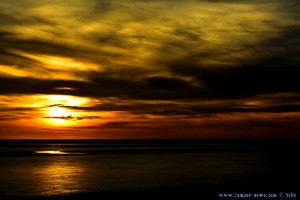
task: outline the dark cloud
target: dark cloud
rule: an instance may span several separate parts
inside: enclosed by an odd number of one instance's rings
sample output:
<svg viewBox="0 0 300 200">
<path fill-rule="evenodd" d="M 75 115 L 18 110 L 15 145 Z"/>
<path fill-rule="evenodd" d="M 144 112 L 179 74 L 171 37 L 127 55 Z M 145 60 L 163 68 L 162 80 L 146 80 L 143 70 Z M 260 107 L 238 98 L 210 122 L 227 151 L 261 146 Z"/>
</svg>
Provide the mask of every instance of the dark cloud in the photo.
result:
<svg viewBox="0 0 300 200">
<path fill-rule="evenodd" d="M 116 121 L 118 122 L 111 122 L 105 123 L 100 126 L 103 128 L 128 128 L 134 123 L 130 122 L 126 122 L 122 121 L 123 122 L 119 121 L 121 122 Z"/>
<path fill-rule="evenodd" d="M 76 86 L 79 86 L 78 82 L 66 81 L 58 81 L 44 80 L 32 78 L 24 78 L 0 77 L 0 93 L 3 94 L 59 94 L 66 93 L 61 91 L 55 90 L 55 87 L 67 85 L 72 85 L 76 84 Z"/>
<path fill-rule="evenodd" d="M 126 129 L 131 130 L 129 129 L 140 130 L 154 130 L 152 131 L 159 130 L 166 130 L 178 127 L 179 126 L 175 123 L 172 123 L 160 124 L 158 126 L 154 126 L 153 123 L 154 122 L 142 122 L 124 121 L 114 121 L 110 122 L 104 123 L 98 126 L 88 126 L 83 128 L 87 128 L 96 129 L 100 127 L 102 128 L 100 129 Z"/>
<path fill-rule="evenodd" d="M 5 114 L 7 115 L 0 116 L 0 121 L 9 121 L 13 120 L 28 119 L 33 119 L 28 117 L 27 118 L 26 114 L 23 114 L 23 116 L 19 114 Z"/>
<path fill-rule="evenodd" d="M 93 91 L 93 93 L 97 93 L 97 89 L 99 91 L 98 95 L 119 97 L 131 99 L 143 99 L 147 100 L 164 99 L 178 99 L 192 97 L 196 95 L 192 91 L 198 90 L 187 83 L 179 79 L 158 77 L 154 78 L 150 78 L 145 81 L 138 81 L 101 77 L 96 79 L 93 79 L 93 83 L 96 88 Z"/>
<path fill-rule="evenodd" d="M 174 78 L 158 77 L 152 77 L 147 79 L 148 84 L 152 87 L 164 90 L 173 90 L 184 89 L 182 90 L 189 88 L 190 86 L 188 82 L 178 79 Z"/>
<path fill-rule="evenodd" d="M 151 126 L 151 123 L 143 123 L 143 126 L 142 124 L 138 122 L 126 121 L 111 121 L 113 122 L 108 122 L 100 124 L 101 125 L 87 126 L 82 126 L 77 128 L 82 129 L 94 129 L 96 130 L 100 128 L 103 130 L 108 129 L 133 129 L 131 128 L 138 129 L 156 129 L 155 127 Z"/>
<path fill-rule="evenodd" d="M 97 104 L 89 107 L 77 106 L 71 106 L 60 104 L 53 104 L 48 107 L 59 107 L 76 110 L 89 111 L 126 111 L 139 116 L 147 115 L 168 116 L 179 116 L 195 118 L 210 118 L 215 116 L 215 114 L 245 113 L 296 113 L 300 111 L 300 104 L 273 105 L 275 106 L 254 106 L 236 105 L 232 103 L 234 105 L 228 105 L 225 103 L 218 105 L 204 106 L 199 103 L 199 105 L 189 105 L 186 103 L 140 103 L 132 101 L 129 101 L 125 104 L 111 103 L 107 103 Z"/>
<path fill-rule="evenodd" d="M 73 121 L 84 120 L 90 120 L 102 118 L 99 116 L 86 116 L 78 117 L 70 115 L 68 116 L 47 116 L 42 118 L 49 119 L 56 119 L 69 120 Z"/>
<path fill-rule="evenodd" d="M 177 109 L 182 106 L 181 105 L 176 103 L 140 103 L 128 100 L 125 100 L 127 104 L 117 103 L 106 103 L 96 104 L 92 106 L 87 107 L 77 106 L 71 106 L 60 104 L 55 104 L 48 106 L 51 107 L 60 107 L 65 108 L 78 110 L 95 111 L 125 111 L 134 112 L 138 113 L 139 110 L 140 112 L 142 107 L 143 108 L 143 112 L 145 112 L 153 110 L 162 110 L 168 108 L 177 108 Z"/>
<path fill-rule="evenodd" d="M 30 65 L 35 65 L 40 63 L 27 57 L 20 55 L 20 52 L 49 55 L 54 56 L 60 56 L 77 57 L 87 59 L 84 55 L 89 54 L 83 49 L 79 49 L 71 45 L 67 45 L 56 43 L 52 41 L 46 41 L 34 39 L 18 39 L 15 35 L 11 34 L 3 33 L 8 35 L 4 38 L 0 39 L 0 43 L 1 45 L 0 50 L 2 54 L 13 57 L 8 57 L 11 63 L 1 63 L 4 64 L 11 64 L 15 63 L 14 57 L 17 57 L 29 60 L 33 63 L 24 63 L 23 66 L 28 68 L 33 67 Z M 22 62 L 18 62 L 17 66 L 21 65 L 22 67 Z M 4 56 L 0 61 L 5 58 Z"/>
<path fill-rule="evenodd" d="M 256 67 L 246 67 L 234 69 L 202 72 L 197 77 L 200 81 L 204 81 L 206 85 L 210 88 L 219 92 L 223 95 L 233 96 L 240 97 L 248 97 L 257 94 L 265 93 L 288 92 L 300 92 L 298 85 L 300 84 L 300 81 L 297 74 L 300 74 L 300 67 L 290 67 L 286 66 L 282 67 L 274 67 L 258 66 Z"/>
<path fill-rule="evenodd" d="M 28 115 L 28 113 L 33 113 L 39 110 L 38 109 L 38 108 L 19 107 L 13 107 L 11 108 L 1 108 L 0 111 L 0 121 L 20 120 L 25 119 L 32 119 L 35 117 L 33 116 Z"/>
<path fill-rule="evenodd" d="M 267 40 L 262 41 L 254 50 L 255 51 L 261 52 L 255 59 L 249 60 L 246 66 L 260 66 L 267 67 L 265 66 L 278 67 L 299 67 L 299 53 L 300 49 L 299 45 L 300 41 L 299 42 L 300 25 L 293 25 L 281 31 L 278 36 Z"/>
<path fill-rule="evenodd" d="M 6 108 L 8 107 L 4 108 L 2 107 L 1 109 L 0 107 L 0 112 L 3 111 L 1 112 L 6 112 L 4 111 L 9 112 L 24 111 L 34 111 L 38 109 L 38 108 L 21 107 L 16 107 Z"/>
<path fill-rule="evenodd" d="M 291 26 L 272 39 L 265 40 L 255 46 L 249 47 L 249 50 L 254 52 L 252 56 L 246 59 L 240 60 L 238 65 L 226 67 L 221 65 L 212 67 L 204 64 L 199 64 L 199 60 L 212 56 L 211 54 L 192 54 L 168 64 L 170 70 L 176 74 L 189 76 L 196 79 L 209 89 L 216 92 L 216 95 L 226 98 L 244 98 L 259 94 L 282 92 L 299 92 L 299 79 L 296 77 L 300 74 L 299 61 L 300 44 L 299 37 L 299 26 Z M 260 53 L 254 54 L 256 52 Z"/>
<path fill-rule="evenodd" d="M 92 82 L 71 81 L 61 80 L 45 80 L 30 78 L 22 78 L 0 77 L 0 93 L 5 94 L 65 94 L 78 96 L 101 97 L 119 97 L 131 99 L 171 99 L 180 99 L 201 97 L 206 98 L 203 94 L 198 93 L 199 89 L 190 85 L 186 82 L 179 79 L 172 78 L 151 78 L 145 82 L 141 81 L 133 81 L 115 78 L 101 77 L 92 79 Z M 69 87 L 75 90 L 57 90 L 58 87 Z M 161 85 L 157 83 L 165 83 Z"/>
<path fill-rule="evenodd" d="M 233 121 L 220 121 L 219 123 L 215 124 L 216 123 L 207 124 L 203 125 L 207 128 L 211 128 L 227 130 L 258 130 L 262 129 L 266 130 L 271 129 L 277 129 L 281 131 L 285 129 L 286 133 L 292 134 L 296 134 L 289 131 L 294 130 L 299 130 L 298 122 L 296 122 L 300 119 L 296 118 L 276 118 L 274 119 L 251 119 L 240 121 L 241 120 Z"/>
<path fill-rule="evenodd" d="M 212 106 L 208 107 L 202 106 L 187 106 L 184 108 L 180 108 L 180 105 L 176 108 L 175 106 L 170 108 L 166 107 L 163 109 L 153 109 L 151 110 L 143 109 L 143 111 L 138 111 L 140 112 L 135 111 L 135 113 L 144 114 L 158 115 L 165 116 L 184 116 L 190 118 L 205 118 L 209 117 L 210 118 L 215 116 L 212 114 L 220 114 L 243 113 L 297 113 L 300 111 L 300 105 L 291 105 L 269 106 L 261 106 L 263 107 L 257 106 L 239 107 L 237 106 L 233 107 L 229 107 L 225 105 L 221 105 L 223 106 Z"/>
<path fill-rule="evenodd" d="M 253 112 L 254 113 L 278 113 L 295 112 L 299 112 L 300 110 L 300 105 L 280 105 L 278 106 L 254 106 L 240 107 L 234 106 L 236 107 L 221 106 L 223 107 L 216 106 L 212 107 L 208 107 L 194 106 L 191 110 L 198 113 L 245 113 Z"/>
<path fill-rule="evenodd" d="M 179 64 L 171 69 L 180 74 L 184 74 L 195 77 L 201 84 L 203 84 L 210 93 L 211 97 L 217 98 L 245 98 L 260 94 L 284 92 L 300 92 L 298 85 L 300 84 L 298 76 L 300 73 L 300 68 L 297 66 L 264 66 L 264 65 L 228 68 L 209 68 L 192 64 L 190 66 L 188 62 L 183 65 Z"/>
</svg>

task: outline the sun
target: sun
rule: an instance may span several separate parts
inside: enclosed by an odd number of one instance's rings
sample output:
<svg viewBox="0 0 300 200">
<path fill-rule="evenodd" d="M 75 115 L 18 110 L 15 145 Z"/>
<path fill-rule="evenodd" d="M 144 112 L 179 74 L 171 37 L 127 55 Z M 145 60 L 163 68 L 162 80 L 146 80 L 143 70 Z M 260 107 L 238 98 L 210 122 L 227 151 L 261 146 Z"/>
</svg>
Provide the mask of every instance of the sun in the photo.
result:
<svg viewBox="0 0 300 200">
<path fill-rule="evenodd" d="M 47 119 L 54 124 L 61 125 L 67 124 L 70 123 L 68 119 L 68 117 L 72 116 L 72 112 L 71 112 L 64 108 L 55 106 L 56 107 L 53 107 L 49 108 L 48 115 Z"/>
<path fill-rule="evenodd" d="M 48 106 L 44 109 L 44 116 L 43 118 L 46 123 L 56 126 L 61 126 L 72 125 L 78 123 L 78 120 L 76 120 L 82 113 L 79 111 L 72 109 L 69 108 L 72 107 L 78 107 L 83 105 L 87 103 L 89 101 L 85 98 L 77 97 L 66 95 L 47 95 L 45 100 Z"/>
<path fill-rule="evenodd" d="M 58 116 L 66 117 L 66 116 L 70 115 L 70 112 L 63 108 L 59 107 L 52 107 L 50 108 L 49 109 L 49 116 L 53 117 Z"/>
</svg>

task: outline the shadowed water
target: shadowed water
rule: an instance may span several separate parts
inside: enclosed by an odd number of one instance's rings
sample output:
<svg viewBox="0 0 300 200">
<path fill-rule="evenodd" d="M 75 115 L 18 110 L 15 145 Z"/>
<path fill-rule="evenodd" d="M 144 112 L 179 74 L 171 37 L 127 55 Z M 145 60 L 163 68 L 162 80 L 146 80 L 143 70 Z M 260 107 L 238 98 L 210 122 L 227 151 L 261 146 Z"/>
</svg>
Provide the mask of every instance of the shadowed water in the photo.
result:
<svg viewBox="0 0 300 200">
<path fill-rule="evenodd" d="M 134 141 L 1 141 L 0 155 L 0 198 L 4 199 L 8 198 L 52 196 L 110 192 L 166 191 L 170 192 L 189 191 L 204 193 L 211 190 L 213 195 L 225 191 L 278 192 L 287 190 L 296 191 L 296 187 L 292 183 L 293 179 L 297 178 L 298 167 L 293 157 L 297 148 L 293 143 L 287 144 L 280 142 L 206 141 L 147 141 L 138 140 Z"/>
</svg>

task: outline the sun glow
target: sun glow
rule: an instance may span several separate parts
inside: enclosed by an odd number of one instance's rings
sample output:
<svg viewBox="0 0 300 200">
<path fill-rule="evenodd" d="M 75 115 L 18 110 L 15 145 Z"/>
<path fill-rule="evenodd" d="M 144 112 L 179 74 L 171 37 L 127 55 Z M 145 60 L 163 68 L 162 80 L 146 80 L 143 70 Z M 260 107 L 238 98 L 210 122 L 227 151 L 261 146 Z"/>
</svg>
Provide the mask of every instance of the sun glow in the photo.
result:
<svg viewBox="0 0 300 200">
<path fill-rule="evenodd" d="M 72 116 L 72 112 L 68 111 L 67 109 L 55 106 L 56 107 L 50 107 L 48 112 L 49 116 L 46 118 L 53 123 L 58 125 L 59 124 L 65 124 L 69 123 L 67 119 L 68 119 L 68 117 Z"/>
<path fill-rule="evenodd" d="M 50 108 L 49 109 L 49 116 L 52 117 L 65 117 L 70 115 L 71 113 L 65 109 L 60 107 L 52 107 Z"/>
<path fill-rule="evenodd" d="M 44 120 L 48 123 L 52 125 L 60 126 L 67 125 L 71 125 L 77 123 L 78 120 L 75 120 L 79 117 L 83 114 L 79 111 L 73 110 L 67 107 L 72 107 L 81 106 L 89 102 L 87 98 L 83 98 L 65 95 L 48 95 L 47 98 L 50 104 L 46 109 L 45 107 L 45 115 Z"/>
</svg>

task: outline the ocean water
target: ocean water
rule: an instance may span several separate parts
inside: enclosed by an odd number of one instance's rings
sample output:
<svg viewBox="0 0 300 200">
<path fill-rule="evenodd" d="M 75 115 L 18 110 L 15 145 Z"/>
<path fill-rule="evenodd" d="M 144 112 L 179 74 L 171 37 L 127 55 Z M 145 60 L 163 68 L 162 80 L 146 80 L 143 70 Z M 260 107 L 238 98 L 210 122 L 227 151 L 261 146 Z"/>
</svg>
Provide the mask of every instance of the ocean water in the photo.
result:
<svg viewBox="0 0 300 200">
<path fill-rule="evenodd" d="M 80 140 L 35 141 L 31 140 L 23 141 L 2 140 L 0 144 L 0 199 L 59 196 L 83 194 L 99 194 L 107 192 L 115 193 L 122 192 L 158 191 L 174 193 L 192 191 L 200 194 L 210 192 L 212 196 L 222 192 L 297 192 L 297 187 L 293 181 L 299 178 L 298 171 L 299 166 L 297 154 L 298 148 L 296 142 L 286 141 L 239 141 L 217 140 L 98 140 L 94 141 Z"/>
</svg>

